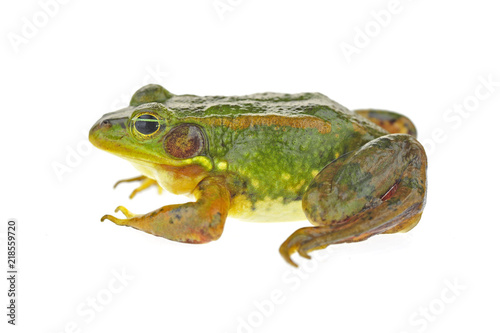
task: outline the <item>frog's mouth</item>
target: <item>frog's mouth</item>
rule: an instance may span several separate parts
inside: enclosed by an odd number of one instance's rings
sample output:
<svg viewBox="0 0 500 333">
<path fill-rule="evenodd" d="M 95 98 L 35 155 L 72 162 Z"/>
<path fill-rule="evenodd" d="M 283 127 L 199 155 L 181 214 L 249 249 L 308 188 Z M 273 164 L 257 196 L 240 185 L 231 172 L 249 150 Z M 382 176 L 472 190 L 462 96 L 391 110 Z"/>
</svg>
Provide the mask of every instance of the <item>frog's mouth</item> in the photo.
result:
<svg viewBox="0 0 500 333">
<path fill-rule="evenodd" d="M 211 159 L 205 156 L 196 156 L 192 158 L 182 159 L 175 159 L 167 156 L 163 150 L 162 144 L 152 144 L 141 149 L 138 148 L 145 143 L 138 142 L 128 131 L 128 125 L 129 117 L 132 107 L 129 107 L 118 111 L 106 114 L 102 117 L 94 124 L 89 133 L 89 141 L 98 148 L 111 153 L 125 159 L 134 164 L 139 164 L 145 166 L 152 166 L 154 165 L 166 167 L 181 167 L 189 165 L 197 164 L 203 167 L 207 170 L 211 170 L 213 166 Z"/>
<path fill-rule="evenodd" d="M 98 148 L 126 159 L 133 159 L 148 161 L 148 156 L 142 156 L 141 152 L 137 150 L 138 144 L 134 138 L 129 133 L 127 128 L 130 114 L 134 108 L 128 107 L 118 111 L 105 114 L 91 127 L 89 134 L 89 141 Z"/>
<path fill-rule="evenodd" d="M 116 112 L 106 114 L 99 119 L 91 128 L 89 134 L 89 140 L 92 144 L 101 149 L 113 152 L 112 146 L 117 146 L 117 143 L 127 135 L 126 125 L 128 120 L 128 115 L 123 114 L 121 110 Z"/>
</svg>

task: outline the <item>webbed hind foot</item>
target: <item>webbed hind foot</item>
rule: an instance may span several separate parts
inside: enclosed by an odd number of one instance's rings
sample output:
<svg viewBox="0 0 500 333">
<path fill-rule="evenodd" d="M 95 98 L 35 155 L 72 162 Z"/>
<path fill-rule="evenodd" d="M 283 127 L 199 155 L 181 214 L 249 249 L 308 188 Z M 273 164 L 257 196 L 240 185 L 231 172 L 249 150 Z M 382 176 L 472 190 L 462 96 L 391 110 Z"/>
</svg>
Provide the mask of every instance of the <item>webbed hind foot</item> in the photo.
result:
<svg viewBox="0 0 500 333">
<path fill-rule="evenodd" d="M 408 231 L 416 225 L 420 219 L 425 202 L 426 192 L 426 170 L 427 162 L 423 147 L 411 136 L 403 134 L 391 134 L 372 140 L 358 150 L 342 156 L 327 166 L 318 174 L 310 185 L 303 198 L 303 209 L 308 219 L 316 226 L 303 228 L 296 231 L 281 245 L 280 252 L 284 259 L 293 266 L 297 266 L 291 259 L 291 255 L 296 252 L 309 259 L 309 252 L 334 244 L 362 241 L 376 234 Z"/>
</svg>

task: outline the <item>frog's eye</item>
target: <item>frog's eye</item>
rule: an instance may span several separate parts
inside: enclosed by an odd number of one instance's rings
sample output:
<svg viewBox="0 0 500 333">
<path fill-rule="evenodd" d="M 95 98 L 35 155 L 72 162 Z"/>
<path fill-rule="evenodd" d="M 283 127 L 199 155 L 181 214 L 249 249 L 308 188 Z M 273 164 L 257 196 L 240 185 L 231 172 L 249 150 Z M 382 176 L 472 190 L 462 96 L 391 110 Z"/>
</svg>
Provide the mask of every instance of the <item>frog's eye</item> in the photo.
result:
<svg viewBox="0 0 500 333">
<path fill-rule="evenodd" d="M 185 125 L 181 125 L 174 128 L 166 135 L 164 142 L 164 148 L 167 153 L 173 157 L 184 159 L 193 157 L 199 155 L 203 151 L 205 143 L 204 137 L 202 131 L 198 126 L 186 124 Z"/>
<path fill-rule="evenodd" d="M 157 132 L 160 128 L 160 124 L 159 120 L 155 115 L 151 114 L 143 114 L 141 115 L 135 119 L 134 125 L 137 132 L 143 135 L 150 136 Z"/>
</svg>

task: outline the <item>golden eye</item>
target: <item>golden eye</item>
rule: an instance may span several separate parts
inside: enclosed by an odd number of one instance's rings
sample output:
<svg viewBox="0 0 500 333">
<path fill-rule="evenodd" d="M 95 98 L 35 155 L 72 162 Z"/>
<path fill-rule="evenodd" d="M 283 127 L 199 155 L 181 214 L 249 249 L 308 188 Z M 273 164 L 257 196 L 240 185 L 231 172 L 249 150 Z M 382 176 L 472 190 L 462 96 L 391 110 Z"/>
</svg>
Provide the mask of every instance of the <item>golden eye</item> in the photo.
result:
<svg viewBox="0 0 500 333">
<path fill-rule="evenodd" d="M 160 126 L 160 124 L 159 120 L 155 115 L 149 114 L 143 114 L 136 118 L 134 125 L 138 133 L 149 136 L 155 133 L 159 130 Z"/>
<path fill-rule="evenodd" d="M 174 128 L 166 135 L 164 142 L 164 148 L 167 153 L 173 157 L 184 159 L 193 157 L 199 155 L 203 151 L 205 143 L 202 131 L 198 126 L 185 124 L 186 125 L 181 125 Z"/>
</svg>

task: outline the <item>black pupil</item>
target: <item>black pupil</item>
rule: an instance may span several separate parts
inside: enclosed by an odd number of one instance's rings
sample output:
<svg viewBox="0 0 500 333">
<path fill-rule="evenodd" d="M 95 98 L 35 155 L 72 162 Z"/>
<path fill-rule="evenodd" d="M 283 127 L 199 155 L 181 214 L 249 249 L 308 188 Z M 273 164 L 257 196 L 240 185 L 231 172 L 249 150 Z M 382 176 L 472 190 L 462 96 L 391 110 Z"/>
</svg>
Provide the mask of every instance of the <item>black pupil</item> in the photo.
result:
<svg viewBox="0 0 500 333">
<path fill-rule="evenodd" d="M 138 117 L 135 123 L 136 130 L 140 133 L 146 135 L 152 134 L 158 130 L 159 124 L 158 119 L 154 116 L 147 114 Z"/>
</svg>

